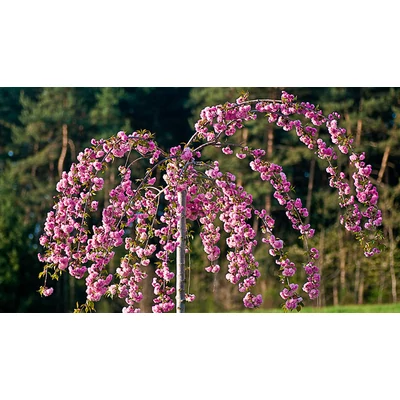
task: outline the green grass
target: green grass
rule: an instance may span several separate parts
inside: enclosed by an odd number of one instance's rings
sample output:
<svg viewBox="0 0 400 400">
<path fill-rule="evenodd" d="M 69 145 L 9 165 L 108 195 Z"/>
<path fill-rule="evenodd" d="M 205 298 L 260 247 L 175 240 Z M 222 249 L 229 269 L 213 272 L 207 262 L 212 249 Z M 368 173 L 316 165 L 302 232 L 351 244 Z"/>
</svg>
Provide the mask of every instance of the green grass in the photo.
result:
<svg viewBox="0 0 400 400">
<path fill-rule="evenodd" d="M 393 304 L 377 304 L 355 305 L 347 305 L 324 307 L 319 308 L 315 307 L 304 307 L 301 311 L 301 313 L 400 313 L 400 303 Z M 259 312 L 271 312 L 269 313 L 283 312 L 282 310 L 278 309 L 260 309 Z M 296 314 L 296 311 L 292 312 Z"/>
</svg>

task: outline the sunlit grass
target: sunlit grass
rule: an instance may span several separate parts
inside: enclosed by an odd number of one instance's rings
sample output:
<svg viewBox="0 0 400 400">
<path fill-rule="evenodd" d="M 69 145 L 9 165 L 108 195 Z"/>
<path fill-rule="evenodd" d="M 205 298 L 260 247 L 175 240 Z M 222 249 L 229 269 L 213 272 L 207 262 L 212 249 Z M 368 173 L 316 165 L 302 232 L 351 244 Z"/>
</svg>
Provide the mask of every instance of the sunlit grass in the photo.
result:
<svg viewBox="0 0 400 400">
<path fill-rule="evenodd" d="M 393 304 L 378 304 L 356 305 L 347 305 L 324 307 L 319 308 L 315 307 L 304 307 L 301 311 L 301 313 L 400 313 L 400 303 Z M 283 313 L 283 311 L 279 309 L 260 309 L 259 312 L 272 313 L 278 312 Z M 296 311 L 293 312 L 296 313 Z"/>
</svg>

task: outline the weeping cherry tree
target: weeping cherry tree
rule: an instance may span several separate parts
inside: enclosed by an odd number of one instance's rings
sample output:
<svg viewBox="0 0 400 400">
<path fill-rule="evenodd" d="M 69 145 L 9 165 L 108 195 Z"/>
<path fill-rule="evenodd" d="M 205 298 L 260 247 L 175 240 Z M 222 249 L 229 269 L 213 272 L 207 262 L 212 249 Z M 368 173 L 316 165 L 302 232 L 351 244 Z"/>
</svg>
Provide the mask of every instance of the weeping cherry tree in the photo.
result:
<svg viewBox="0 0 400 400">
<path fill-rule="evenodd" d="M 65 271 L 77 279 L 85 279 L 87 300 L 74 311 L 94 311 L 96 303 L 104 296 L 123 299 L 126 304 L 122 312 L 140 312 L 139 303 L 143 298 L 141 283 L 147 276 L 146 270 L 151 263 L 155 266 L 153 312 L 185 312 L 185 303 L 195 301 L 195 295 L 187 291 L 185 274 L 187 254 L 190 250 L 188 224 L 199 222 L 201 242 L 209 262 L 205 269 L 212 274 L 219 274 L 221 256 L 227 259 L 226 279 L 242 292 L 244 307 L 255 308 L 262 304 L 262 295 L 253 292 L 260 274 L 259 264 L 254 255 L 256 246 L 263 246 L 275 260 L 282 285 L 280 293 L 285 311 L 301 310 L 307 296 L 311 301 L 319 296 L 320 275 L 318 265 L 319 251 L 309 243 L 315 231 L 306 220 L 309 211 L 294 194 L 293 188 L 281 166 L 268 161 L 264 150 L 232 142 L 231 137 L 249 122 L 264 114 L 268 122 L 288 131 L 294 129 L 300 141 L 318 157 L 325 161 L 330 187 L 336 189 L 341 212 L 340 221 L 344 228 L 354 234 L 368 257 L 380 252 L 383 246 L 381 230 L 382 214 L 378 207 L 378 192 L 370 178 L 372 167 L 365 162 L 365 153 L 358 153 L 353 147 L 353 139 L 338 124 L 341 115 L 334 112 L 325 116 L 321 110 L 308 102 L 298 102 L 294 96 L 283 91 L 280 99 L 250 99 L 247 92 L 234 102 L 208 107 L 202 110 L 193 135 L 187 143 L 163 150 L 149 131 L 143 130 L 127 134 L 121 131 L 108 139 L 92 140 L 92 146 L 80 153 L 68 172 L 64 171 L 56 187 L 58 194 L 53 210 L 48 213 L 40 243 L 45 249 L 38 257 L 45 265 L 39 277 L 45 280 L 38 293 L 48 297 L 54 290 L 48 283 L 49 279 L 58 279 Z M 275 199 L 284 210 L 292 228 L 299 233 L 305 252 L 302 264 L 306 282 L 296 283 L 297 267 L 286 250 L 284 239 L 274 234 L 275 221 L 266 211 L 255 207 L 251 194 L 238 184 L 233 171 L 224 171 L 217 161 L 203 160 L 202 150 L 211 145 L 228 157 L 234 156 L 246 163 L 262 183 L 272 185 Z M 95 195 L 103 190 L 104 180 L 101 176 L 118 159 L 119 183 L 109 191 L 109 204 L 100 210 Z M 347 156 L 354 172 L 350 178 L 339 171 L 336 162 L 339 152 Z M 115 255 L 115 249 L 121 246 L 126 250 L 113 275 L 108 265 Z M 139 159 L 148 163 L 145 175 L 139 178 L 132 175 Z M 251 220 L 256 217 L 261 225 L 262 239 L 258 244 Z M 330 133 L 330 144 L 318 137 L 321 126 Z M 222 229 L 226 236 L 227 253 L 221 254 L 220 244 Z M 94 224 L 90 216 L 101 210 L 101 224 Z M 162 182 L 157 182 L 157 170 L 162 171 Z"/>
</svg>

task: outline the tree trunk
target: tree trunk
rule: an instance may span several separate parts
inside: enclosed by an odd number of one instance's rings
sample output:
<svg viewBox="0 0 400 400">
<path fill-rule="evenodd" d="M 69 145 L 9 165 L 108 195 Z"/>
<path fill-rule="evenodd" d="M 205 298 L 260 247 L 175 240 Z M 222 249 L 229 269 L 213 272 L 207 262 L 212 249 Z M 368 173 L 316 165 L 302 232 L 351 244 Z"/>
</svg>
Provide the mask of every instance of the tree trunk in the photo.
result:
<svg viewBox="0 0 400 400">
<path fill-rule="evenodd" d="M 347 111 L 344 115 L 344 120 L 346 123 L 347 134 L 351 137 L 352 136 L 352 132 L 351 121 L 350 116 L 348 112 Z"/>
<path fill-rule="evenodd" d="M 64 309 L 66 313 L 70 309 L 71 305 L 75 307 L 73 299 L 75 298 L 75 282 L 73 277 L 69 275 L 68 279 L 64 279 Z M 61 178 L 64 166 L 64 162 L 66 157 L 68 145 L 68 128 L 67 124 L 62 124 L 62 144 L 61 153 L 58 162 L 58 172 L 59 178 Z"/>
<path fill-rule="evenodd" d="M 266 154 L 268 162 L 269 161 L 271 161 L 273 154 L 274 133 L 274 128 L 272 124 L 268 124 L 266 133 L 267 145 L 267 149 Z M 265 203 L 265 209 L 268 215 L 272 214 L 271 213 L 271 194 L 268 193 L 266 196 Z"/>
<path fill-rule="evenodd" d="M 340 261 L 339 265 L 340 269 L 340 299 L 343 300 L 346 291 L 346 287 L 345 283 L 346 279 L 346 248 L 344 245 L 343 236 L 343 232 L 341 229 L 339 232 L 339 257 Z"/>
<path fill-rule="evenodd" d="M 74 160 L 76 159 L 76 150 L 74 142 L 70 139 L 68 141 L 69 146 L 71 150 L 71 159 Z"/>
<path fill-rule="evenodd" d="M 178 205 L 181 209 L 179 218 L 178 223 L 179 239 L 179 243 L 176 250 L 176 265 L 177 269 L 176 280 L 176 313 L 185 313 L 185 261 L 186 239 L 186 190 L 178 193 Z"/>
<path fill-rule="evenodd" d="M 357 303 L 361 305 L 362 304 L 363 304 L 364 286 L 364 273 L 361 269 L 360 274 L 360 281 L 358 293 L 358 299 Z"/>
<path fill-rule="evenodd" d="M 248 128 L 243 128 L 242 131 L 242 142 L 245 144 L 243 145 L 247 145 L 249 132 Z"/>
<path fill-rule="evenodd" d="M 243 128 L 241 136 L 241 140 L 242 144 L 247 145 L 248 139 L 248 135 L 249 133 L 248 128 Z M 240 168 L 237 174 L 236 173 L 237 182 L 237 186 L 243 186 L 243 174 L 241 169 Z"/>
<path fill-rule="evenodd" d="M 266 195 L 265 204 L 265 208 L 267 215 L 270 215 L 271 213 L 271 208 L 272 204 L 271 203 L 271 195 L 269 194 Z"/>
<path fill-rule="evenodd" d="M 35 164 L 33 167 L 32 165 L 31 172 L 31 176 L 34 177 L 36 176 L 37 167 Z M 34 145 L 34 154 L 36 155 L 39 150 L 39 145 L 40 144 L 36 143 Z"/>
<path fill-rule="evenodd" d="M 274 128 L 272 124 L 268 124 L 267 131 L 267 150 L 266 154 L 267 156 L 267 160 L 270 161 L 272 157 L 273 151 L 274 130 Z"/>
<path fill-rule="evenodd" d="M 58 162 L 58 169 L 59 177 L 63 176 L 62 175 L 64 163 L 66 156 L 68 144 L 68 128 L 67 124 L 63 124 L 62 127 L 62 148 L 60 156 Z"/>
<path fill-rule="evenodd" d="M 359 292 L 360 280 L 360 262 L 358 261 L 356 261 L 355 277 L 354 288 L 354 301 L 357 301 L 357 297 Z"/>
<path fill-rule="evenodd" d="M 338 292 L 337 282 L 337 278 L 335 276 L 333 283 L 333 304 L 334 306 L 338 306 L 339 305 Z"/>
<path fill-rule="evenodd" d="M 363 123 L 362 117 L 363 105 L 363 99 L 362 95 L 363 90 L 361 87 L 360 92 L 360 100 L 359 107 L 358 111 L 359 117 L 357 121 L 356 133 L 355 144 L 356 147 L 359 147 L 361 142 L 362 127 Z"/>
<path fill-rule="evenodd" d="M 140 301 L 140 306 L 141 312 L 146 313 L 151 313 L 152 311 L 154 291 L 152 284 L 153 279 L 156 275 L 153 267 L 154 266 L 150 265 L 142 269 L 147 274 L 147 278 L 142 281 L 142 286 L 143 298 L 141 302 Z"/>
<path fill-rule="evenodd" d="M 391 148 L 389 145 L 387 145 L 384 152 L 381 164 L 381 167 L 378 174 L 377 182 L 380 183 L 382 182 L 383 176 L 385 172 L 389 156 Z"/>
<path fill-rule="evenodd" d="M 325 229 L 322 228 L 320 235 L 319 247 L 320 253 L 319 262 L 318 267 L 319 265 L 319 275 L 320 273 L 322 283 L 320 289 L 320 294 L 317 298 L 317 307 L 322 307 L 325 302 L 325 290 L 323 282 L 324 282 L 323 274 L 324 256 L 324 251 L 325 233 Z"/>
<path fill-rule="evenodd" d="M 69 275 L 68 279 L 69 287 L 69 292 L 68 307 L 68 311 L 73 310 L 75 307 L 76 292 L 75 291 L 75 279 L 73 276 Z"/>
<path fill-rule="evenodd" d="M 397 284 L 395 272 L 394 261 L 394 250 L 396 245 L 394 239 L 393 231 L 393 227 L 390 225 L 388 230 L 389 232 L 389 266 L 391 278 L 392 290 L 392 297 L 393 303 L 397 303 Z"/>
<path fill-rule="evenodd" d="M 309 214 L 306 218 L 306 223 L 307 225 L 310 221 L 311 211 L 311 207 L 313 191 L 314 180 L 316 163 L 316 159 L 314 158 L 313 157 L 310 163 L 310 170 L 309 175 L 308 188 L 306 202 L 306 207 L 309 213 Z"/>
<path fill-rule="evenodd" d="M 387 268 L 387 262 L 383 262 L 381 267 L 380 270 L 379 289 L 377 302 L 379 303 L 377 304 L 382 304 L 384 290 L 385 288 L 385 272 Z"/>
<path fill-rule="evenodd" d="M 362 127 L 363 123 L 362 119 L 358 119 L 357 122 L 356 133 L 355 146 L 358 147 L 360 146 L 361 140 Z"/>
</svg>

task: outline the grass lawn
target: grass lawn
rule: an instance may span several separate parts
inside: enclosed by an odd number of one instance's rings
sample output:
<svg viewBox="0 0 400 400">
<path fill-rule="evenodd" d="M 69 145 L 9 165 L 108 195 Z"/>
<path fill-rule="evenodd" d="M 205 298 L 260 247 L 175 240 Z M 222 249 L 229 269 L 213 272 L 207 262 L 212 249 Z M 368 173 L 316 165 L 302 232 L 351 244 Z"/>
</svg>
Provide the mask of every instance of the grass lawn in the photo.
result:
<svg viewBox="0 0 400 400">
<path fill-rule="evenodd" d="M 320 308 L 312 307 L 304 307 L 301 311 L 301 313 L 400 313 L 400 303 L 393 304 L 377 304 L 355 305 L 347 305 L 324 307 Z M 278 309 L 260 309 L 259 312 L 283 312 L 282 310 Z"/>
</svg>

